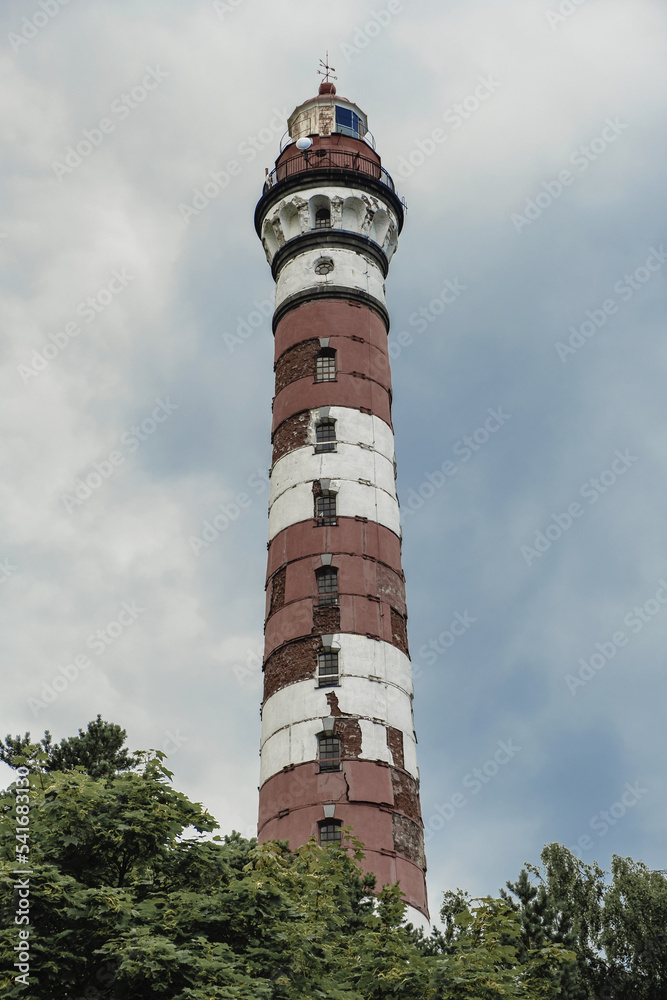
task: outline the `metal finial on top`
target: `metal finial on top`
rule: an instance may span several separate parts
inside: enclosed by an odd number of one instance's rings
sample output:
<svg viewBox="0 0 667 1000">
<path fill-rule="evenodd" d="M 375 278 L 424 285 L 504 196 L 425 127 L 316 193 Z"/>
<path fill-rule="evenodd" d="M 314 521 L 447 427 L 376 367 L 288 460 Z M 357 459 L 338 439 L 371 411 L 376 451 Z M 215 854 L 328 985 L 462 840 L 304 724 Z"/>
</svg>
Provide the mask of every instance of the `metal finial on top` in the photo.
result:
<svg viewBox="0 0 667 1000">
<path fill-rule="evenodd" d="M 324 82 L 329 83 L 330 81 L 330 75 L 333 80 L 337 79 L 337 76 L 332 75 L 335 71 L 335 67 L 331 67 L 328 62 L 328 49 L 326 52 L 326 61 L 319 59 L 320 65 L 323 69 L 317 70 L 318 74 L 324 76 Z"/>
</svg>

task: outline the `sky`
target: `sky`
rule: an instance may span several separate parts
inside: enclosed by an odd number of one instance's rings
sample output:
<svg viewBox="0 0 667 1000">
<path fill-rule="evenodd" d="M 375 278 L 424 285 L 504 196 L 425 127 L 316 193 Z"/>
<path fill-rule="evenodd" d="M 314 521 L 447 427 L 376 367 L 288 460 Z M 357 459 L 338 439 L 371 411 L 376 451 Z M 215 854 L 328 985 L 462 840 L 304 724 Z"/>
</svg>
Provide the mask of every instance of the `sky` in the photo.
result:
<svg viewBox="0 0 667 1000">
<path fill-rule="evenodd" d="M 3 621 L 0 733 L 70 736 L 99 714 L 127 729 L 130 748 L 166 750 L 176 787 L 209 808 L 225 832 L 255 833 L 273 355 L 270 317 L 274 284 L 252 221 L 266 168 L 272 168 L 290 111 L 317 92 L 319 59 L 328 51 L 339 91 L 365 111 L 380 154 L 409 210 L 387 281 L 398 475 L 431 910 L 436 916 L 444 890 L 461 887 L 476 895 L 493 894 L 554 840 L 608 869 L 613 853 L 665 869 L 665 730 L 667 613 L 664 302 L 667 255 L 664 178 L 667 10 L 662 0 L 354 0 L 324 7 L 304 0 L 189 0 L 4 0 L 0 14 L 0 122 L 4 145 L 0 202 L 2 478 L 0 512 L 0 604 Z M 205 524 L 221 512 L 223 527 L 201 546 Z"/>
</svg>

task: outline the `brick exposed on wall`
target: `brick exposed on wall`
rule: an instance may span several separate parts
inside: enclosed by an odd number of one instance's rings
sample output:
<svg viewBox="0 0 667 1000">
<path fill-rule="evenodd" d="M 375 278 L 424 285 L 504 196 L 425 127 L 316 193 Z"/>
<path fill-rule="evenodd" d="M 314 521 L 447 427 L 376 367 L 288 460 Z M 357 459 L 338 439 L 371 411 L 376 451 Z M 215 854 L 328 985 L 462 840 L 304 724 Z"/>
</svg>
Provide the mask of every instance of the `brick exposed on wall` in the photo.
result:
<svg viewBox="0 0 667 1000">
<path fill-rule="evenodd" d="M 310 339 L 297 344 L 283 353 L 277 361 L 275 367 L 275 390 L 276 396 L 286 386 L 297 379 L 309 376 L 314 379 L 316 372 L 316 357 L 320 349 L 319 339 Z"/>
<path fill-rule="evenodd" d="M 392 643 L 407 655 L 409 655 L 407 636 L 407 620 L 393 608 L 391 608 L 391 619 Z"/>
<path fill-rule="evenodd" d="M 318 498 L 322 496 L 323 492 L 320 480 L 315 480 L 312 485 L 313 499 L 313 517 L 316 518 L 317 516 L 317 502 Z"/>
<path fill-rule="evenodd" d="M 421 819 L 421 812 L 418 785 L 415 779 L 409 773 L 392 768 L 391 774 L 395 809 L 405 814 L 418 824 Z"/>
<path fill-rule="evenodd" d="M 426 862 L 424 850 L 423 833 L 421 826 L 399 813 L 392 813 L 392 819 L 394 850 L 426 870 Z"/>
<path fill-rule="evenodd" d="M 333 733 L 341 739 L 343 757 L 347 759 L 359 757 L 362 747 L 362 736 L 360 724 L 357 720 L 349 718 L 342 718 L 336 720 Z"/>
<path fill-rule="evenodd" d="M 273 453 L 273 464 L 286 454 L 308 444 L 308 431 L 311 415 L 310 410 L 306 410 L 289 417 L 278 426 L 272 435 Z"/>
<path fill-rule="evenodd" d="M 404 769 L 404 753 L 403 734 L 401 730 L 388 726 L 386 729 L 386 738 L 387 744 L 391 752 L 394 765 Z"/>
<path fill-rule="evenodd" d="M 313 611 L 313 632 L 318 633 L 331 634 L 340 632 L 340 608 L 335 605 L 330 607 L 315 607 Z"/>
<path fill-rule="evenodd" d="M 362 734 L 359 722 L 356 718 L 343 714 L 340 709 L 337 694 L 329 691 L 326 696 L 331 715 L 335 717 L 334 734 L 341 739 L 343 758 L 359 758 L 362 747 Z"/>
<path fill-rule="evenodd" d="M 293 683 L 315 677 L 317 662 L 317 652 L 322 646 L 320 637 L 313 636 L 291 642 L 272 653 L 267 660 L 264 666 L 264 700 L 268 698 L 277 691 Z"/>
<path fill-rule="evenodd" d="M 335 691 L 327 692 L 326 698 L 330 710 L 330 714 L 335 717 L 342 717 L 343 714 L 340 709 L 337 695 Z"/>
<path fill-rule="evenodd" d="M 269 615 L 271 615 L 284 606 L 286 581 L 286 565 L 275 573 L 271 582 L 271 599 Z"/>
</svg>

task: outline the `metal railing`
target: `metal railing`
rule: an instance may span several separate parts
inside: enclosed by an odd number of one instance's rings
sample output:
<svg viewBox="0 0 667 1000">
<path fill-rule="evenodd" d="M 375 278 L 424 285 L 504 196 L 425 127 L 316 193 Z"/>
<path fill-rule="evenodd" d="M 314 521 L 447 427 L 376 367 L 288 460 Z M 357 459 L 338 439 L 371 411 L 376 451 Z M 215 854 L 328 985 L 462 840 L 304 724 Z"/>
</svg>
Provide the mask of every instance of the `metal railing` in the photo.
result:
<svg viewBox="0 0 667 1000">
<path fill-rule="evenodd" d="M 330 149 L 308 149 L 284 160 L 265 177 L 264 194 L 278 183 L 298 174 L 315 169 L 340 169 L 350 170 L 371 176 L 396 194 L 396 189 L 390 174 L 374 160 L 350 151 Z"/>
</svg>

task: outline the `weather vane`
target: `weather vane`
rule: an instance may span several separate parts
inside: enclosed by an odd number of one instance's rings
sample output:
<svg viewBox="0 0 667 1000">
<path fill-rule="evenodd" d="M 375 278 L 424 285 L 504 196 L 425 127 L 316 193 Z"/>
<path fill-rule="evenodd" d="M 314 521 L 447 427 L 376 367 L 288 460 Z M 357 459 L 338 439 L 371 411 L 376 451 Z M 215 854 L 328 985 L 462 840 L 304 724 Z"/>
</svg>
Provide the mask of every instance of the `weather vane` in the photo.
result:
<svg viewBox="0 0 667 1000">
<path fill-rule="evenodd" d="M 326 62 L 320 59 L 320 66 L 324 68 L 318 70 L 318 74 L 324 76 L 325 78 L 324 82 L 329 82 L 330 74 L 335 73 L 335 67 L 331 67 L 328 62 L 328 49 L 326 52 Z M 334 80 L 338 78 L 335 76 L 330 77 Z"/>
</svg>

